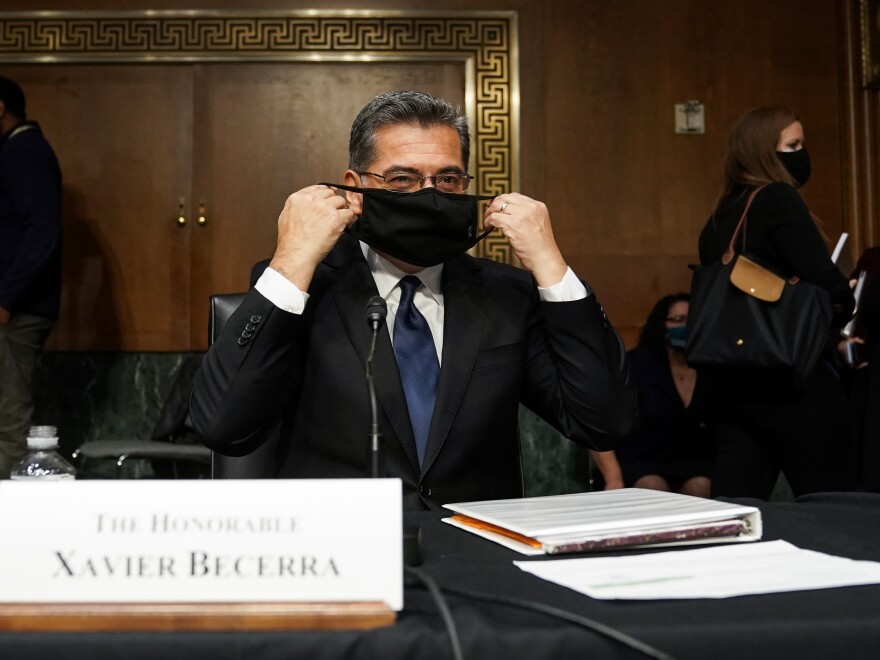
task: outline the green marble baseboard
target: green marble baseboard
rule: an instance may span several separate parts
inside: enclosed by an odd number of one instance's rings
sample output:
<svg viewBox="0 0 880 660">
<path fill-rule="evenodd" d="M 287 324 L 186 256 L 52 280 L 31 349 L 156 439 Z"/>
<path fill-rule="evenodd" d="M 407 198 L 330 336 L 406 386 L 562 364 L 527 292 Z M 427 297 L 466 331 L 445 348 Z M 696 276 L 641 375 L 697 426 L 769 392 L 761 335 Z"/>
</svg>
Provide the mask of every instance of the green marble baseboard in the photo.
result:
<svg viewBox="0 0 880 660">
<path fill-rule="evenodd" d="M 35 408 L 33 423 L 58 426 L 62 454 L 69 458 L 77 446 L 90 441 L 133 439 L 150 439 L 163 406 L 182 366 L 193 353 L 50 352 L 40 355 L 35 374 Z M 133 461 L 126 469 L 125 476 L 137 477 L 153 476 L 147 461 Z M 115 465 L 111 464 L 106 468 L 107 476 L 116 476 Z"/>
<path fill-rule="evenodd" d="M 129 439 L 150 439 L 166 400 L 180 372 L 193 353 L 121 353 L 47 352 L 40 357 L 35 377 L 35 423 L 56 425 L 59 429 L 62 453 L 69 457 L 80 444 L 89 441 Z M 521 407 L 519 418 L 525 491 L 528 496 L 536 496 L 588 491 L 592 489 L 589 452 L 584 448 L 568 440 L 530 411 Z M 132 461 L 123 476 L 134 478 L 147 477 L 154 475 L 147 461 Z M 783 477 L 770 500 L 789 501 L 793 498 Z M 103 470 L 97 468 L 95 476 L 116 477 L 115 465 L 110 464 Z"/>
<path fill-rule="evenodd" d="M 162 408 L 181 369 L 193 353 L 47 352 L 40 357 L 35 376 L 35 408 L 34 423 L 58 426 L 62 453 L 69 457 L 78 446 L 89 441 L 151 438 Z M 525 486 L 528 495 L 540 495 L 582 491 L 589 488 L 587 451 L 562 437 L 552 428 L 526 409 L 521 409 L 520 420 Z M 126 469 L 125 476 L 135 478 L 153 475 L 147 462 L 134 461 Z M 116 477 L 115 465 L 107 465 L 104 476 Z"/>
<path fill-rule="evenodd" d="M 589 453 L 587 449 L 567 439 L 536 415 L 524 407 L 520 407 L 519 421 L 525 492 L 527 496 L 553 495 L 591 490 Z"/>
</svg>

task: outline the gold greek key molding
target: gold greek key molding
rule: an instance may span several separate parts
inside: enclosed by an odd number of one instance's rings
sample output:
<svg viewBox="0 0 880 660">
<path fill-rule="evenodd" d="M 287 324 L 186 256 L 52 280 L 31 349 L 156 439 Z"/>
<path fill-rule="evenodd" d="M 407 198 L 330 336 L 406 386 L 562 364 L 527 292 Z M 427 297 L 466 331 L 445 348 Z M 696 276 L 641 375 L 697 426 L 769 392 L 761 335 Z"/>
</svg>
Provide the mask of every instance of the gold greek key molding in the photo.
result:
<svg viewBox="0 0 880 660">
<path fill-rule="evenodd" d="M 405 62 L 427 60 L 460 62 L 465 68 L 465 108 L 470 120 L 473 141 L 470 168 L 476 178 L 476 193 L 490 195 L 518 189 L 519 147 L 517 20 L 516 12 L 447 12 L 440 16 L 428 12 L 306 11 L 268 11 L 236 12 L 192 11 L 86 12 L 0 12 L 0 63 L 50 64 L 95 62 L 122 63 L 225 61 L 336 61 L 367 62 L 385 60 Z M 492 234 L 477 247 L 477 254 L 508 263 L 516 263 L 505 238 Z"/>
</svg>

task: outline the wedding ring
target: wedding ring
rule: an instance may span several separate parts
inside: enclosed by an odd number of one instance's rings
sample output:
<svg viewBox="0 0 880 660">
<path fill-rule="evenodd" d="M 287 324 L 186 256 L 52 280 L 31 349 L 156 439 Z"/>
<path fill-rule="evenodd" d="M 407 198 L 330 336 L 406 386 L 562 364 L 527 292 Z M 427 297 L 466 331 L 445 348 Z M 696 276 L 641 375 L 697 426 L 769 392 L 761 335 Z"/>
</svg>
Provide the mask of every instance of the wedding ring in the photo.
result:
<svg viewBox="0 0 880 660">
<path fill-rule="evenodd" d="M 509 203 L 505 201 L 502 204 L 499 212 L 501 213 L 505 213 L 505 210 Z"/>
</svg>

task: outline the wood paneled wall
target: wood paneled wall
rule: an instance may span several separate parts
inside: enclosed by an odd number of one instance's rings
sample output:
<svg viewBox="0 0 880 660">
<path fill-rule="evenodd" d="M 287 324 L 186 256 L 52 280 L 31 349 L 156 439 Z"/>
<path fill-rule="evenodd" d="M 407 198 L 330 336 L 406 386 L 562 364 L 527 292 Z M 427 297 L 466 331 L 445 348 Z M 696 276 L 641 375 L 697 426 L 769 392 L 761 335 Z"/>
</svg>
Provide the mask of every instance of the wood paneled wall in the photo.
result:
<svg viewBox="0 0 880 660">
<path fill-rule="evenodd" d="M 745 109 L 764 104 L 788 105 L 801 115 L 813 161 L 813 178 L 803 193 L 831 236 L 846 228 L 856 235 L 858 249 L 877 243 L 878 183 L 878 143 L 880 136 L 877 93 L 859 88 L 856 0 L 450 0 L 441 4 L 448 10 L 518 10 L 521 107 L 521 191 L 548 203 L 559 243 L 575 271 L 589 280 L 630 346 L 655 299 L 667 293 L 689 288 L 688 264 L 696 260 L 696 240 L 717 194 L 728 127 Z M 104 10 L 181 8 L 172 0 L 80 2 L 73 0 L 6 0 L 4 9 Z M 706 105 L 706 134 L 697 136 L 673 134 L 673 105 L 697 98 Z M 316 6 L 312 0 L 220 1 L 190 0 L 187 9 L 296 9 Z M 437 0 L 320 2 L 321 8 L 437 10 Z"/>
<path fill-rule="evenodd" d="M 844 216 L 849 221 L 847 226 L 859 248 L 880 246 L 880 89 L 863 89 L 862 55 L 859 46 L 860 25 L 859 20 L 859 2 L 851 1 L 839 3 L 840 49 L 841 103 L 843 141 L 843 160 L 841 164 L 843 181 Z"/>
<path fill-rule="evenodd" d="M 803 190 L 815 212 L 826 221 L 828 234 L 838 235 L 841 227 L 840 125 L 833 3 L 775 0 L 771 2 L 635 2 L 548 3 L 545 27 L 547 35 L 565 35 L 573 47 L 569 54 L 548 42 L 543 130 L 546 138 L 537 160 L 555 165 L 545 170 L 542 192 L 556 215 L 558 237 L 575 269 L 591 281 L 630 344 L 654 301 L 665 294 L 690 288 L 688 264 L 697 261 L 697 240 L 720 188 L 722 160 L 729 126 L 742 112 L 758 105 L 787 105 L 800 114 L 814 161 L 814 180 Z M 697 98 L 707 107 L 705 135 L 675 135 L 673 128 L 673 105 Z"/>
</svg>

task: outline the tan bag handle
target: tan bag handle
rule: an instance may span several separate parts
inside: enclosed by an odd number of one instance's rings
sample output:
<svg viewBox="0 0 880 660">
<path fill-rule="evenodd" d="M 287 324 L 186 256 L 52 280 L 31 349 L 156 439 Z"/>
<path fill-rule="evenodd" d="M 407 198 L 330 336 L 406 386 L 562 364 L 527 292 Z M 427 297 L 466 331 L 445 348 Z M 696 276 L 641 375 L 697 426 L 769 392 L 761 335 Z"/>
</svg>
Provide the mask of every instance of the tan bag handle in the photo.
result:
<svg viewBox="0 0 880 660">
<path fill-rule="evenodd" d="M 735 255 L 735 244 L 740 232 L 746 230 L 747 222 L 747 213 L 758 192 L 765 188 L 767 184 L 754 189 L 749 196 L 745 207 L 731 238 L 729 245 L 723 254 L 721 260 L 724 265 L 729 264 Z"/>
<path fill-rule="evenodd" d="M 734 245 L 741 232 L 745 233 L 747 229 L 747 213 L 758 192 L 764 189 L 769 184 L 764 184 L 753 190 L 749 196 L 745 207 L 731 238 L 729 245 L 723 254 L 721 260 L 724 265 L 728 265 L 732 260 L 736 254 Z M 757 264 L 749 260 L 750 271 L 754 274 L 754 269 L 766 270 Z M 792 285 L 797 284 L 799 280 L 798 276 L 794 275 L 787 281 Z M 747 293 L 752 293 L 754 296 L 754 291 L 749 291 L 748 288 L 742 288 Z M 770 271 L 766 271 L 768 275 L 772 275 Z M 775 292 L 771 296 L 777 296 Z"/>
</svg>

